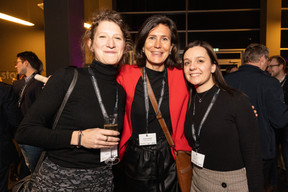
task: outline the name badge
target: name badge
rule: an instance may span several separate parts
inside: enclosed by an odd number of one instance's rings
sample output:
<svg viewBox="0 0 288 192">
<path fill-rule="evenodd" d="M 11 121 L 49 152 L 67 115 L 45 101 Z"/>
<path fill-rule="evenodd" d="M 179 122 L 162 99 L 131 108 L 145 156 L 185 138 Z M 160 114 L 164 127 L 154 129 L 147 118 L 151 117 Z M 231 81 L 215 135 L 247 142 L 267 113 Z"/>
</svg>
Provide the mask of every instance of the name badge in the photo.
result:
<svg viewBox="0 0 288 192">
<path fill-rule="evenodd" d="M 100 149 L 100 162 L 106 161 L 107 159 L 111 157 L 111 152 L 110 148 L 104 148 Z"/>
<path fill-rule="evenodd" d="M 200 167 L 203 168 L 204 163 L 205 155 L 194 151 L 192 150 L 191 158 L 191 162 Z"/>
<path fill-rule="evenodd" d="M 109 158 L 113 157 L 117 157 L 118 155 L 118 145 L 114 146 L 110 148 L 104 148 L 100 149 L 100 162 L 106 161 Z"/>
<path fill-rule="evenodd" d="M 146 134 L 139 134 L 139 144 L 140 146 L 149 145 L 156 145 L 157 143 L 156 137 L 156 133 L 148 133 Z"/>
</svg>

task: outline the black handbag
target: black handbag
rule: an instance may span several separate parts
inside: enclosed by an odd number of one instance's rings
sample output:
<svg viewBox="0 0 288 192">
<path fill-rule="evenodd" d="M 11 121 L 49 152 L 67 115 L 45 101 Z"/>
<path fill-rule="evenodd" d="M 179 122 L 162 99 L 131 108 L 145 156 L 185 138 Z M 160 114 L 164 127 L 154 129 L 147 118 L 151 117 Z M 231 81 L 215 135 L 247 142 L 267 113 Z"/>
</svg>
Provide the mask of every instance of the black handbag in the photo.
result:
<svg viewBox="0 0 288 192">
<path fill-rule="evenodd" d="M 32 188 L 32 186 L 36 179 L 36 177 L 40 168 L 40 167 L 46 156 L 46 151 L 43 151 L 38 161 L 34 171 L 33 172 L 33 173 L 27 176 L 21 180 L 19 181 L 13 186 L 11 191 L 14 192 L 30 192 Z M 69 87 L 62 102 L 60 107 L 58 111 L 52 127 L 52 129 L 55 129 L 57 125 L 63 110 L 74 88 L 77 81 L 78 76 L 78 72 L 75 68 L 74 70 L 74 75 Z"/>
</svg>

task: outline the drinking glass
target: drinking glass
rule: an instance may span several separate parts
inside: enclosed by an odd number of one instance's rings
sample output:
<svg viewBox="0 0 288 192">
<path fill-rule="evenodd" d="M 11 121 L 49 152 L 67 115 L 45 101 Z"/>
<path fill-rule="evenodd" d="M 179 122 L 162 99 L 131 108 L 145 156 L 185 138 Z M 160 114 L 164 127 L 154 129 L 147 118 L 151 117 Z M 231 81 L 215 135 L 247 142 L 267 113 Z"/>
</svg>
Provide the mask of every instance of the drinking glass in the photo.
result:
<svg viewBox="0 0 288 192">
<path fill-rule="evenodd" d="M 104 130 L 105 129 L 106 129 L 118 131 L 118 127 L 117 116 L 113 115 L 111 115 L 107 118 L 105 118 Z M 118 146 L 114 146 L 110 148 L 110 157 L 104 162 L 108 165 L 114 165 L 118 163 L 119 163 L 120 160 L 118 156 L 118 149 L 117 151 Z"/>
</svg>

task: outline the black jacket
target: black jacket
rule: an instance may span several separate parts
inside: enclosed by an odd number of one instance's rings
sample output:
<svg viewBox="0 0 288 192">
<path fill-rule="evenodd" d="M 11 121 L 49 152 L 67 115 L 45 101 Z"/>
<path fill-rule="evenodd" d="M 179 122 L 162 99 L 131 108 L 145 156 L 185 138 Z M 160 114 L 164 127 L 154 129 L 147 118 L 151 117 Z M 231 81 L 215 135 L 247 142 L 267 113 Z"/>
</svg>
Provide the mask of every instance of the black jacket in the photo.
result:
<svg viewBox="0 0 288 192">
<path fill-rule="evenodd" d="M 248 95 L 251 103 L 257 111 L 258 115 L 258 122 L 260 135 L 262 155 L 262 159 L 273 159 L 275 156 L 275 135 L 274 131 L 272 127 L 277 128 L 283 128 L 288 125 L 288 107 L 284 103 L 284 98 L 283 91 L 278 80 L 270 76 L 265 72 L 258 67 L 251 65 L 247 64 L 240 67 L 238 71 L 232 73 L 225 76 L 225 80 L 230 86 L 235 88 L 243 92 Z"/>
<path fill-rule="evenodd" d="M 16 129 L 22 118 L 21 112 L 20 111 L 17 105 L 17 98 L 15 95 L 11 86 L 7 84 L 0 82 L 0 168 L 9 165 L 13 160 L 13 159 L 17 158 L 17 152 L 14 145 L 12 141 L 13 134 Z"/>
<path fill-rule="evenodd" d="M 281 85 L 283 89 L 285 103 L 288 104 L 288 75 L 286 75 L 285 78 L 281 83 Z"/>
<path fill-rule="evenodd" d="M 20 98 L 21 102 L 20 108 L 23 115 L 25 115 L 31 106 L 35 101 L 38 96 L 39 96 L 42 91 L 42 89 L 44 84 L 42 82 L 38 81 L 33 77 L 27 84 L 24 90 L 22 98 Z M 20 93 L 21 95 L 21 90 Z"/>
</svg>

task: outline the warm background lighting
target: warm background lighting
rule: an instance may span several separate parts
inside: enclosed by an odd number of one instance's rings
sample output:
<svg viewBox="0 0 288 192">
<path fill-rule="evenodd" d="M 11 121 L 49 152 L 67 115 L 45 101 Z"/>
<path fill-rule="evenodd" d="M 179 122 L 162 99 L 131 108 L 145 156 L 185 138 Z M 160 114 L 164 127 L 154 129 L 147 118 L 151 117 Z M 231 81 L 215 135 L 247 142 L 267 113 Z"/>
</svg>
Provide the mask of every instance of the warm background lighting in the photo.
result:
<svg viewBox="0 0 288 192">
<path fill-rule="evenodd" d="M 24 25 L 29 26 L 34 26 L 34 24 L 23 20 L 19 19 L 15 17 L 10 16 L 6 14 L 0 13 L 0 19 L 2 19 L 13 22 Z"/>
</svg>

